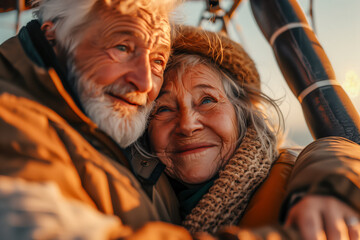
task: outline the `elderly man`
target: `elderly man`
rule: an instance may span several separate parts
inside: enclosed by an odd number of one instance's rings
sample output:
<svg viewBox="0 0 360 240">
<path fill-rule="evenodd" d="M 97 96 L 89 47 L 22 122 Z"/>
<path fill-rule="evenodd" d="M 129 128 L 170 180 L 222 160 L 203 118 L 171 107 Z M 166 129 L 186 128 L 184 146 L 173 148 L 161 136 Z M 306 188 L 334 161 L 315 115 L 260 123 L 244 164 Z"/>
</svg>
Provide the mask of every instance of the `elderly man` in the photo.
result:
<svg viewBox="0 0 360 240">
<path fill-rule="evenodd" d="M 121 237 L 128 236 L 148 222 L 157 220 L 172 221 L 165 212 L 161 210 L 162 202 L 151 200 L 131 173 L 129 164 L 123 150 L 140 136 L 144 129 L 147 116 L 163 82 L 163 73 L 170 51 L 170 29 L 167 16 L 173 5 L 173 0 L 76 0 L 41 0 L 34 3 L 38 5 L 36 13 L 38 20 L 31 21 L 18 34 L 1 45 L 0 51 L 0 154 L 1 226 L 1 233 L 3 238 L 90 238 Z M 190 237 L 184 229 L 171 226 L 165 227 L 154 222 L 151 228 L 143 228 L 135 236 L 163 234 L 169 230 L 172 236 Z M 27 196 L 27 201 L 15 202 L 13 196 Z M 31 214 L 25 215 L 26 210 Z"/>
</svg>

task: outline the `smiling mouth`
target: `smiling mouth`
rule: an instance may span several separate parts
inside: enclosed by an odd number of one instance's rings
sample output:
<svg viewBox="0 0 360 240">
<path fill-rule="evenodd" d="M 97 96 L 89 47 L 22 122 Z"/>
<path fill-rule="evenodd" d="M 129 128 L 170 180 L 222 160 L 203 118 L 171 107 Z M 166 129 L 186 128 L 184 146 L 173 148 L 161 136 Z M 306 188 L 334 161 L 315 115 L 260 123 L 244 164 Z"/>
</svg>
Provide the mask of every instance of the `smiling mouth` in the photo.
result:
<svg viewBox="0 0 360 240">
<path fill-rule="evenodd" d="M 175 154 L 181 155 L 185 155 L 189 154 L 198 153 L 204 151 L 213 147 L 215 146 L 213 145 L 202 145 L 200 146 L 191 146 L 182 148 L 175 151 Z"/>
<path fill-rule="evenodd" d="M 134 102 L 131 102 L 125 98 L 121 97 L 122 96 L 115 95 L 110 92 L 106 92 L 107 96 L 108 94 L 109 96 L 117 101 L 121 101 L 121 102 L 126 104 L 129 105 L 134 106 L 136 107 L 141 105 Z"/>
</svg>

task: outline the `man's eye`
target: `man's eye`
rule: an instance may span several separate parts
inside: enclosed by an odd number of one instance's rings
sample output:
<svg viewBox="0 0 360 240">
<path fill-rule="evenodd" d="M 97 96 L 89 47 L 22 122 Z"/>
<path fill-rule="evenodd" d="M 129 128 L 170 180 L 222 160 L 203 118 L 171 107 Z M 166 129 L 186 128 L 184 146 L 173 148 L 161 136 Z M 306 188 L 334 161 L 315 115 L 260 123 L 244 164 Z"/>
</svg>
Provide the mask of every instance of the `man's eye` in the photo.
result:
<svg viewBox="0 0 360 240">
<path fill-rule="evenodd" d="M 129 49 L 128 48 L 126 45 L 119 45 L 115 47 L 120 51 L 127 52 L 128 52 Z"/>
</svg>

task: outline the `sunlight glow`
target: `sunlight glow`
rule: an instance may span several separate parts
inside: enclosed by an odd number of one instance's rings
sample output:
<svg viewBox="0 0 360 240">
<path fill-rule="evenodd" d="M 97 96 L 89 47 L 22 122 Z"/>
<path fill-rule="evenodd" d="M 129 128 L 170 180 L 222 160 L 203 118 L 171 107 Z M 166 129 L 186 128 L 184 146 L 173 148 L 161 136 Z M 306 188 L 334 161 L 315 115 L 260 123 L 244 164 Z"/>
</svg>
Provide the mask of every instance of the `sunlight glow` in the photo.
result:
<svg viewBox="0 0 360 240">
<path fill-rule="evenodd" d="M 358 96 L 360 91 L 360 80 L 356 72 L 351 70 L 346 73 L 345 79 L 342 84 L 343 87 L 346 92 L 349 96 L 349 97 L 354 98 Z"/>
</svg>

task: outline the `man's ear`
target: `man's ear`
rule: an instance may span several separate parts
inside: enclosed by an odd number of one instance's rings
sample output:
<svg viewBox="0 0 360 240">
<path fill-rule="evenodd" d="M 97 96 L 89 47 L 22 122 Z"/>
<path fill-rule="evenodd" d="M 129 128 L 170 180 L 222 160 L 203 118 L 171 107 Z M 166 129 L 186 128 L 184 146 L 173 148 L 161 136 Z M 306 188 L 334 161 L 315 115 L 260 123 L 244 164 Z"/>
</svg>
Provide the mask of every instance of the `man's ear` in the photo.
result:
<svg viewBox="0 0 360 240">
<path fill-rule="evenodd" d="M 56 36 L 55 31 L 53 27 L 54 26 L 53 22 L 49 21 L 42 23 L 41 29 L 44 33 L 46 39 L 47 39 L 51 46 L 55 46 L 56 44 Z"/>
</svg>

